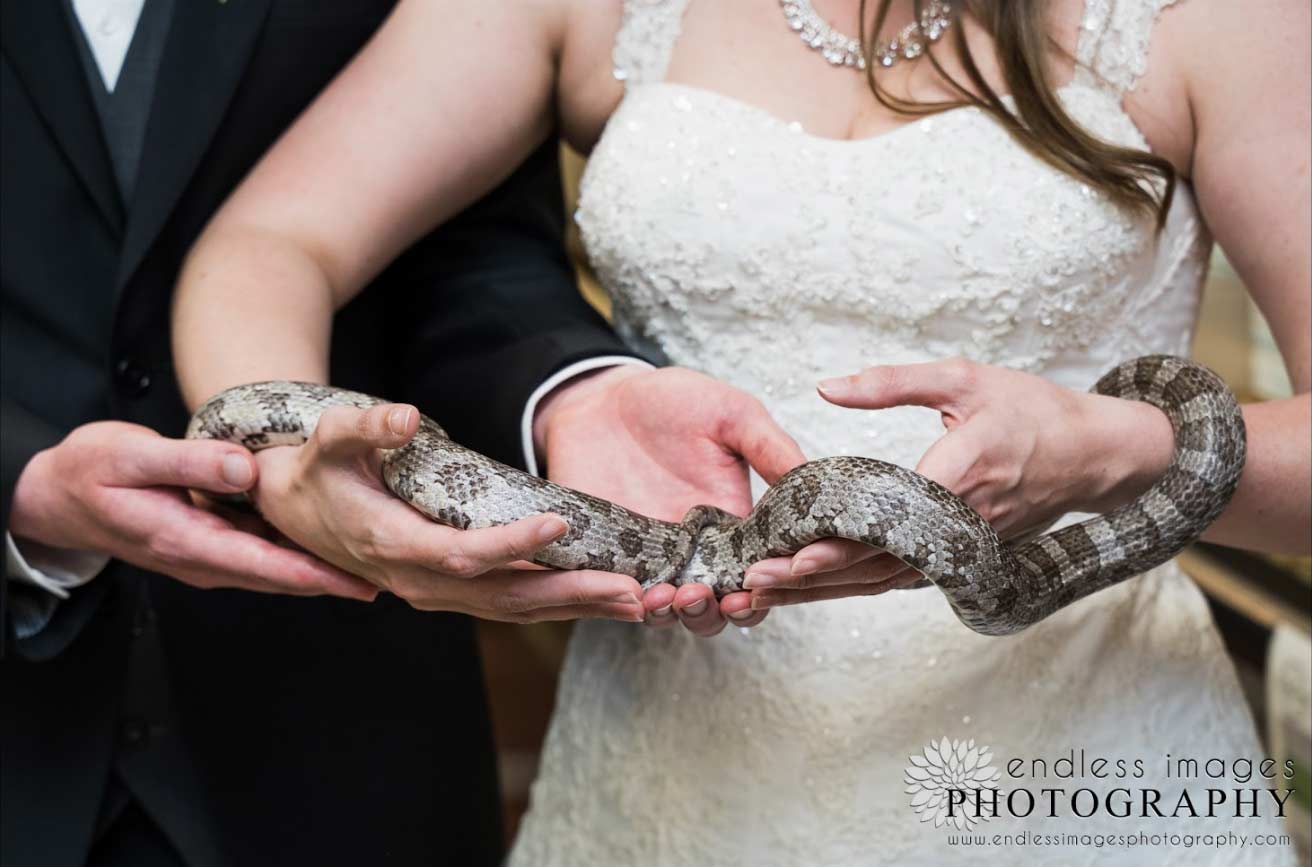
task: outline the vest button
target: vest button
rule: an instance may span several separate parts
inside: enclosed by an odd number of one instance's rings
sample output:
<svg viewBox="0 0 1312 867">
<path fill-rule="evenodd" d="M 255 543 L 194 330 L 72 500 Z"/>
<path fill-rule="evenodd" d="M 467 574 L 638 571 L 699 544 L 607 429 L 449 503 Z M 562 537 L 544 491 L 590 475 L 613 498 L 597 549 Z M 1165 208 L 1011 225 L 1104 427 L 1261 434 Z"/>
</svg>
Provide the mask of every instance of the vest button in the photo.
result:
<svg viewBox="0 0 1312 867">
<path fill-rule="evenodd" d="M 148 734 L 147 726 L 143 721 L 137 720 L 132 720 L 123 724 L 121 731 L 121 737 L 124 744 L 128 746 L 137 746 L 141 745 L 146 741 Z"/>
<path fill-rule="evenodd" d="M 122 358 L 115 364 L 114 375 L 117 390 L 125 397 L 136 398 L 144 395 L 151 389 L 152 381 L 151 374 L 131 358 Z"/>
</svg>

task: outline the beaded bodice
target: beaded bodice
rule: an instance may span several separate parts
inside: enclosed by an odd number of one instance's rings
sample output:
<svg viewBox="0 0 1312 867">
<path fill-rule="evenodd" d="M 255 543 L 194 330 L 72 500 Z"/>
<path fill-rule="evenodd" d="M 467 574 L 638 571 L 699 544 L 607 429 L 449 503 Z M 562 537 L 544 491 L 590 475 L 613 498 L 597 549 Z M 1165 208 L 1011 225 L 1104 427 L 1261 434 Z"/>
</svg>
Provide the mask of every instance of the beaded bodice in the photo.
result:
<svg viewBox="0 0 1312 867">
<path fill-rule="evenodd" d="M 1188 186 L 1182 184 L 1164 230 L 1158 235 L 1150 215 L 1127 214 L 1092 189 L 1027 154 L 990 116 L 975 108 L 953 109 L 859 141 L 821 138 L 749 104 L 701 88 L 663 82 L 664 65 L 686 0 L 631 3 L 615 55 L 628 91 L 588 164 L 577 217 L 590 259 L 614 299 L 617 325 L 628 340 L 676 364 L 696 366 L 754 392 L 787 414 L 795 403 L 815 422 L 814 381 L 880 363 L 921 361 L 957 355 L 1038 373 L 1081 389 L 1121 359 L 1149 352 L 1188 353 L 1208 244 Z M 1084 66 L 1058 94 L 1075 120 L 1107 141 L 1142 148 L 1147 144 L 1120 104 L 1139 67 L 1124 59 L 1145 45 L 1156 3 L 1141 3 L 1136 17 L 1095 2 L 1088 10 L 1079 51 Z M 845 450 L 840 438 L 804 443 L 825 453 Z"/>
</svg>

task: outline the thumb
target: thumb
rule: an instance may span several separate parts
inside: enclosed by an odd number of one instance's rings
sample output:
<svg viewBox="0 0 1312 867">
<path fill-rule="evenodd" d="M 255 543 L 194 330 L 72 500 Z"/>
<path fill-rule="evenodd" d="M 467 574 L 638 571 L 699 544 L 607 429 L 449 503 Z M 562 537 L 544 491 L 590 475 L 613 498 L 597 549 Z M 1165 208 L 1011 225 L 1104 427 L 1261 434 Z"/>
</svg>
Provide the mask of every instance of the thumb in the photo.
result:
<svg viewBox="0 0 1312 867">
<path fill-rule="evenodd" d="M 948 413 L 961 405 L 972 393 L 976 377 L 975 363 L 958 358 L 917 364 L 874 366 L 850 376 L 824 380 L 818 384 L 818 391 L 825 400 L 840 406 L 867 409 L 880 409 L 906 405 L 926 406 Z"/>
<path fill-rule="evenodd" d="M 772 485 L 787 472 L 806 461 L 805 456 L 794 439 L 779 426 L 764 407 L 758 403 L 753 403 L 748 409 L 732 416 L 724 431 L 723 445 L 740 455 L 763 479 L 767 484 Z"/>
<path fill-rule="evenodd" d="M 257 480 L 257 467 L 253 454 L 238 445 L 212 440 L 181 440 L 158 437 L 151 437 L 133 442 L 115 464 L 120 476 L 113 483 L 126 487 L 142 487 L 165 486 L 189 488 L 220 494 L 235 494 L 251 489 Z"/>
<path fill-rule="evenodd" d="M 415 407 L 407 404 L 381 404 L 364 409 L 348 406 L 331 407 L 322 414 L 311 437 L 311 442 L 324 453 L 331 456 L 347 456 L 373 450 L 398 448 L 409 442 L 419 428 L 420 416 Z"/>
</svg>

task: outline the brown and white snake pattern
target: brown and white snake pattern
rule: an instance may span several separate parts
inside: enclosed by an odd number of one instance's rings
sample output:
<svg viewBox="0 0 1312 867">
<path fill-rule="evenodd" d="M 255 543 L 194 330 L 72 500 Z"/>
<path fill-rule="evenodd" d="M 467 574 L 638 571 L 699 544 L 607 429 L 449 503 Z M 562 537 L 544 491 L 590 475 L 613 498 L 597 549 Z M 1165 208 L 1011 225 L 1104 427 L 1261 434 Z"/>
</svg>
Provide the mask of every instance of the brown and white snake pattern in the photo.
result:
<svg viewBox="0 0 1312 867">
<path fill-rule="evenodd" d="M 540 552 L 535 563 L 562 569 L 596 569 L 632 575 L 645 587 L 660 583 L 704 582 L 721 595 L 740 589 L 746 566 L 768 557 L 787 555 L 820 538 L 842 537 L 885 549 L 915 568 L 942 591 L 964 625 L 991 636 L 1015 633 L 1081 598 L 1166 562 L 1201 535 L 1231 499 L 1244 464 L 1246 440 L 1243 418 L 1233 394 L 1215 374 L 1192 361 L 1168 356 L 1147 356 L 1117 366 L 1093 387 L 1100 394 L 1148 402 L 1168 414 L 1175 433 L 1175 456 L 1165 473 L 1144 495 L 1111 512 L 1021 543 L 1005 544 L 982 517 L 946 488 L 908 469 L 868 457 L 833 457 L 807 462 L 783 476 L 741 520 L 709 505 L 692 508 L 681 523 L 659 521 L 511 468 L 452 442 L 437 424 L 424 416 L 419 432 L 407 446 L 384 454 L 383 480 L 396 495 L 436 522 L 463 529 L 503 525 L 534 514 L 553 512 L 569 522 L 568 534 Z M 187 437 L 227 440 L 254 449 L 304 443 L 324 410 L 335 405 L 366 407 L 384 402 L 377 398 L 327 386 L 290 382 L 265 382 L 234 387 L 212 398 L 195 413 Z"/>
</svg>

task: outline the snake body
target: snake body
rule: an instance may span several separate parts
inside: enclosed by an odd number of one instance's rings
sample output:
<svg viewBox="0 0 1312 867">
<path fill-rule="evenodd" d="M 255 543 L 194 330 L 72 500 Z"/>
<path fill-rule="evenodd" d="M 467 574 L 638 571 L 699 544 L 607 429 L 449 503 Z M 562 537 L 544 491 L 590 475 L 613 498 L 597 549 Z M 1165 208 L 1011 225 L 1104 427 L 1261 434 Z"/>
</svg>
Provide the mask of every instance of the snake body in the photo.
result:
<svg viewBox="0 0 1312 867">
<path fill-rule="evenodd" d="M 980 515 L 946 488 L 910 470 L 869 457 L 831 457 L 805 463 L 784 475 L 743 519 L 709 506 L 694 507 L 679 524 L 654 519 L 506 466 L 451 441 L 436 423 L 424 416 L 418 433 L 407 446 L 387 452 L 383 460 L 384 483 L 399 497 L 436 522 L 462 529 L 503 525 L 531 515 L 552 511 L 569 522 L 568 534 L 538 553 L 537 564 L 562 569 L 596 569 L 632 575 L 642 584 L 704 582 L 721 595 L 740 589 L 746 566 L 762 559 L 790 554 L 826 536 L 844 538 L 883 548 L 918 570 L 943 593 L 962 622 L 974 631 L 995 636 L 1017 632 L 1083 597 L 1162 564 L 1199 537 L 1232 497 L 1244 464 L 1246 441 L 1243 419 L 1234 396 L 1215 374 L 1194 362 L 1169 356 L 1147 356 L 1119 365 L 1093 386 L 1096 393 L 1147 402 L 1167 413 L 1175 432 L 1175 455 L 1164 475 L 1137 499 L 1113 511 L 1021 543 L 1006 544 Z M 323 411 L 338 404 L 364 408 L 383 402 L 379 398 L 322 385 L 276 381 L 239 386 L 218 394 L 197 411 L 188 429 L 188 437 L 228 440 L 253 450 L 305 442 Z"/>
</svg>

